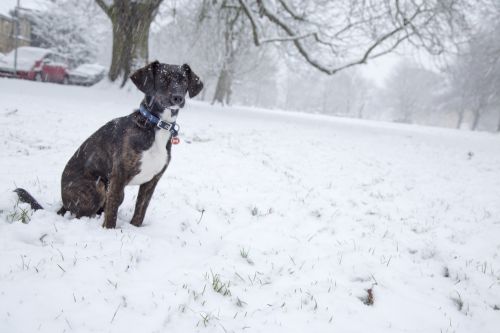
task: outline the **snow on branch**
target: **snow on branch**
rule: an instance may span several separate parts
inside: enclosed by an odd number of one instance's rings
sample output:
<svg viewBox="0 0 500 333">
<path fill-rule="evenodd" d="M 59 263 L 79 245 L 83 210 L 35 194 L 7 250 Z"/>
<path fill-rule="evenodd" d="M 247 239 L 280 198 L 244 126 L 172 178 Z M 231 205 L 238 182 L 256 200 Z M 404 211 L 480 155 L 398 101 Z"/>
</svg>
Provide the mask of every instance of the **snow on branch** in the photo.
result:
<svg viewBox="0 0 500 333">
<path fill-rule="evenodd" d="M 305 2 L 289 0 L 238 0 L 250 24 L 255 45 L 276 42 L 289 42 L 305 61 L 322 72 L 332 75 L 342 70 L 364 63 L 371 59 L 390 53 L 406 41 L 417 47 L 421 47 L 433 54 L 441 54 L 456 45 L 456 37 L 467 30 L 467 21 L 463 14 L 464 5 L 460 5 L 452 1 L 425 0 L 417 2 L 413 1 L 385 0 L 357 1 L 317 1 Z M 269 37 L 265 35 L 270 31 L 277 32 L 278 36 Z"/>
</svg>

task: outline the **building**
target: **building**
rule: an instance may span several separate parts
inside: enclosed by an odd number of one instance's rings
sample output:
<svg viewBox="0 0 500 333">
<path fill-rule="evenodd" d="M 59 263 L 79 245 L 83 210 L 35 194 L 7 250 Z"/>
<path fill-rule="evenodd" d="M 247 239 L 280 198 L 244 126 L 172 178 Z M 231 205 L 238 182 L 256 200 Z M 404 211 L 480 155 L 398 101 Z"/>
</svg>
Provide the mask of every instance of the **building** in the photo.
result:
<svg viewBox="0 0 500 333">
<path fill-rule="evenodd" d="M 15 17 L 4 15 L 0 13 L 0 53 L 7 53 L 14 49 L 16 44 L 15 36 L 16 24 L 15 25 L 16 20 Z M 17 46 L 29 46 L 31 43 L 31 23 L 25 15 L 21 15 L 19 18 L 19 31 L 18 35 Z"/>
</svg>

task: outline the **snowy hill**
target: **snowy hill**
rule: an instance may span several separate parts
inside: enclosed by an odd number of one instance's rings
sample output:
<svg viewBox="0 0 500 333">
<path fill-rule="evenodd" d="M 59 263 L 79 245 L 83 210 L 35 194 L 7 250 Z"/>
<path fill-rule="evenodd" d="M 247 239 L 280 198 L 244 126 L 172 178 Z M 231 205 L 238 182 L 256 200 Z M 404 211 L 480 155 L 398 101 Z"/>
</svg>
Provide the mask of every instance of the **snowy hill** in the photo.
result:
<svg viewBox="0 0 500 333">
<path fill-rule="evenodd" d="M 140 103 L 141 95 L 104 86 L 85 88 L 0 79 L 0 137 L 3 147 L 0 153 L 0 332 L 392 332 L 498 332 L 500 322 L 500 139 L 499 135 L 352 120 L 245 108 L 216 108 L 190 100 L 180 114 L 181 144 L 173 147 L 173 161 L 160 182 L 147 213 L 144 228 L 130 227 L 137 187 L 129 187 L 119 213 L 117 230 L 102 230 L 102 218 L 76 220 L 54 214 L 60 207 L 60 175 L 66 162 L 83 140 L 111 118 L 127 114 Z M 28 225 L 11 219 L 26 206 L 17 206 L 12 190 L 17 186 L 26 187 L 47 209 L 33 214 Z"/>
</svg>

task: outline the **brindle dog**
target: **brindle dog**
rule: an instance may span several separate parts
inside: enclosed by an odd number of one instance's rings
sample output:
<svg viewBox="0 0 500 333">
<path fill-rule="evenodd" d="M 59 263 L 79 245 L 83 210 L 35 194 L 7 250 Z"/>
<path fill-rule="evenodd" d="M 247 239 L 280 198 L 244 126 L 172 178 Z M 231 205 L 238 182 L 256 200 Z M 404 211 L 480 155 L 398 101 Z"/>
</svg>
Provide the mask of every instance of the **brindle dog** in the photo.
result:
<svg viewBox="0 0 500 333">
<path fill-rule="evenodd" d="M 154 125 L 138 110 L 129 115 L 112 120 L 99 129 L 84 142 L 70 159 L 62 173 L 61 189 L 63 206 L 58 213 L 65 214 L 68 210 L 78 218 L 84 216 L 91 217 L 104 212 L 105 216 L 103 227 L 112 228 L 116 227 L 117 211 L 124 198 L 124 188 L 128 185 L 140 185 L 134 213 L 131 224 L 139 227 L 143 222 L 146 210 L 156 186 L 171 160 L 171 132 Z M 187 64 L 181 66 L 165 64 L 156 61 L 135 72 L 131 77 L 132 82 L 146 95 L 141 106 L 158 118 L 169 123 L 175 123 L 178 112 L 185 104 L 186 92 L 192 98 L 199 94 L 203 87 L 203 83 Z M 42 208 L 30 194 L 22 189 L 15 189 L 21 201 L 30 203 L 33 209 Z"/>
</svg>

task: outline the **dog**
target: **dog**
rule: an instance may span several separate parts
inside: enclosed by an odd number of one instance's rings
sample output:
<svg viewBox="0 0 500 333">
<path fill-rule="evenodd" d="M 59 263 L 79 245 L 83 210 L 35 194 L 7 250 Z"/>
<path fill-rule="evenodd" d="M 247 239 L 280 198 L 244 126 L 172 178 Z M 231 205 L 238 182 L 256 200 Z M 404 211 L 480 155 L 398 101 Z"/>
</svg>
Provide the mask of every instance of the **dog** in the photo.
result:
<svg viewBox="0 0 500 333">
<path fill-rule="evenodd" d="M 104 212 L 104 228 L 115 228 L 118 208 L 124 200 L 124 190 L 127 185 L 140 185 L 131 224 L 138 227 L 142 225 L 148 205 L 158 182 L 171 161 L 171 152 L 172 140 L 176 139 L 178 128 L 176 121 L 179 110 L 184 107 L 186 94 L 193 99 L 203 88 L 203 83 L 186 63 L 181 66 L 160 63 L 155 61 L 133 73 L 130 78 L 137 88 L 145 94 L 139 109 L 127 116 L 112 120 L 99 129 L 82 144 L 67 163 L 62 174 L 61 183 L 62 207 L 57 213 L 63 215 L 68 211 L 77 217 L 91 217 Z M 34 210 L 43 208 L 25 189 L 19 188 L 15 190 L 22 202 L 29 203 Z"/>
</svg>

